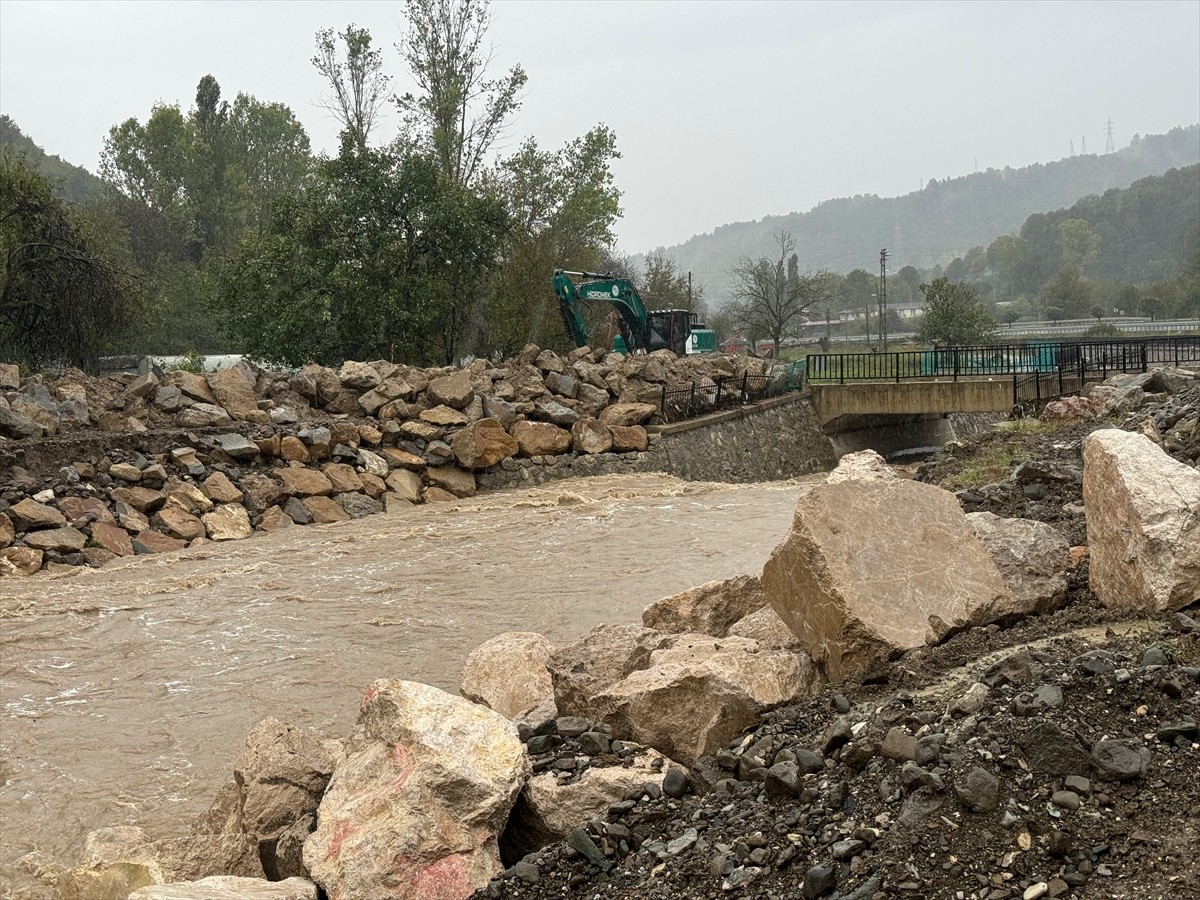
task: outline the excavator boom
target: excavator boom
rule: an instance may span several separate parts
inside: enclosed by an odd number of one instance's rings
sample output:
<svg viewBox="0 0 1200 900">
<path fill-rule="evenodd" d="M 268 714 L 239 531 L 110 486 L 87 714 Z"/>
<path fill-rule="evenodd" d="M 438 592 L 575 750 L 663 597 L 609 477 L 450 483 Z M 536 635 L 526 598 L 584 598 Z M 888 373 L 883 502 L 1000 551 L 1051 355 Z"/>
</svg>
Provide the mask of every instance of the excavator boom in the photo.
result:
<svg viewBox="0 0 1200 900">
<path fill-rule="evenodd" d="M 707 333 L 694 329 L 694 315 L 685 310 L 660 310 L 648 311 L 630 280 L 603 274 L 555 270 L 553 284 L 562 318 L 567 332 L 577 346 L 589 346 L 590 337 L 583 311 L 584 304 L 599 303 L 611 304 L 618 314 L 618 324 L 624 344 L 631 351 L 651 352 L 660 349 L 670 349 L 680 356 L 693 352 L 709 351 L 708 344 L 716 342 L 704 340 L 697 344 L 696 335 Z M 573 279 L 583 279 L 578 283 Z"/>
</svg>

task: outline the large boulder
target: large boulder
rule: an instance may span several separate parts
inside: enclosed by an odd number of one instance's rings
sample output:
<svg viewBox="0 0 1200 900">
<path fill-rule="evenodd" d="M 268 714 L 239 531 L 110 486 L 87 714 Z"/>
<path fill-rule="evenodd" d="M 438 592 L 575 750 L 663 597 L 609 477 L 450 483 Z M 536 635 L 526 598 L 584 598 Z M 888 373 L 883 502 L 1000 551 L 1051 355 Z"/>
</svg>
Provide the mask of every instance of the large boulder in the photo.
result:
<svg viewBox="0 0 1200 900">
<path fill-rule="evenodd" d="M 610 429 L 596 418 L 586 417 L 578 420 L 571 426 L 571 435 L 572 449 L 577 453 L 595 454 L 608 452 L 613 446 L 613 435 Z"/>
<path fill-rule="evenodd" d="M 480 469 L 487 468 L 518 453 L 518 442 L 506 432 L 500 422 L 490 418 L 484 418 L 459 430 L 452 439 L 450 444 L 459 465 L 466 469 Z"/>
<path fill-rule="evenodd" d="M 558 455 L 564 453 L 571 447 L 572 441 L 571 432 L 550 423 L 519 421 L 512 426 L 512 435 L 518 444 L 520 452 L 523 456 Z"/>
<path fill-rule="evenodd" d="M 778 615 L 773 608 L 768 605 L 742 618 L 728 629 L 727 636 L 748 638 L 756 641 L 762 646 L 768 648 L 784 648 L 796 651 L 802 649 L 797 637 Z"/>
<path fill-rule="evenodd" d="M 1084 476 L 1083 489 L 1089 552 L 1089 584 L 1103 605 L 1135 612 L 1149 612 L 1180 609 L 1200 599 L 1200 472 L 1173 459 L 1146 436 L 1107 428 L 1088 435 L 1084 442 Z"/>
<path fill-rule="evenodd" d="M 592 719 L 592 699 L 609 686 L 623 679 L 631 673 L 649 666 L 652 652 L 675 643 L 676 636 L 630 624 L 616 625 L 601 624 L 583 638 L 558 648 L 552 653 L 547 665 L 552 681 L 556 705 L 561 714 Z"/>
<path fill-rule="evenodd" d="M 454 374 L 434 379 L 428 383 L 427 393 L 434 404 L 440 404 L 459 410 L 466 408 L 474 397 L 474 393 L 469 374 L 463 370 Z"/>
<path fill-rule="evenodd" d="M 988 512 L 968 513 L 967 519 L 990 554 L 1011 592 L 1011 602 L 1005 597 L 1000 602 L 978 607 L 972 614 L 972 624 L 984 625 L 996 622 L 1009 622 L 1031 615 L 1051 612 L 1063 605 L 1067 595 L 1070 545 L 1060 531 L 1045 523 L 1019 518 L 1004 518 Z"/>
<path fill-rule="evenodd" d="M 614 426 L 626 426 L 641 425 L 658 413 L 658 406 L 651 403 L 629 402 L 624 402 L 611 405 L 602 411 L 599 417 L 600 421 L 607 425 Z"/>
<path fill-rule="evenodd" d="M 826 483 L 837 483 L 845 481 L 894 481 L 900 477 L 880 454 L 873 450 L 868 449 L 841 456 L 835 469 L 826 476 Z"/>
<path fill-rule="evenodd" d="M 755 576 L 743 575 L 723 581 L 715 581 L 657 601 L 643 610 L 642 621 L 645 627 L 671 633 L 702 633 L 723 638 L 733 624 L 766 605 L 759 578 Z"/>
<path fill-rule="evenodd" d="M 8 514 L 18 532 L 28 531 L 39 529 L 60 527 L 67 524 L 66 517 L 58 510 L 29 498 L 25 498 L 8 509 Z"/>
<path fill-rule="evenodd" d="M 785 650 L 766 649 L 749 639 L 688 635 L 680 637 L 671 647 L 653 652 L 649 667 L 634 672 L 601 692 L 593 701 L 599 719 L 611 727 L 615 737 L 648 745 L 688 766 L 702 756 L 714 754 L 758 718 L 764 706 L 789 701 L 811 693 L 819 677 L 807 657 Z"/>
<path fill-rule="evenodd" d="M 502 870 L 497 840 L 529 771 L 527 759 L 512 722 L 494 711 L 420 683 L 379 679 L 371 685 L 362 701 L 357 724 L 320 804 L 317 829 L 304 844 L 304 863 L 331 900 L 384 897 L 400 900 L 464 900 Z"/>
<path fill-rule="evenodd" d="M 969 623 L 972 609 L 1006 602 L 1011 593 L 952 493 L 926 484 L 903 480 L 849 480 L 816 486 L 798 501 L 790 533 L 774 551 L 763 569 L 762 586 L 769 603 L 800 639 L 802 645 L 831 681 L 838 682 L 898 653 L 944 637 Z"/>
<path fill-rule="evenodd" d="M 150 885 L 195 880 L 211 876 L 231 875 L 249 878 L 262 878 L 264 874 L 253 839 L 243 834 L 226 833 L 198 834 L 162 840 L 152 840 L 142 829 L 131 826 L 117 826 L 92 831 L 85 838 L 79 866 L 58 878 L 58 896 L 68 900 L 126 897 L 131 891 Z"/>
<path fill-rule="evenodd" d="M 518 798 L 504 835 L 505 850 L 515 856 L 523 856 L 564 838 L 573 829 L 606 817 L 609 805 L 640 794 L 648 783 L 661 788 L 663 779 L 672 761 L 652 748 L 646 748 L 626 765 L 590 766 L 582 771 L 577 779 L 562 782 L 556 774 L 548 772 L 531 778 Z"/>
<path fill-rule="evenodd" d="M 270 422 L 268 413 L 258 408 L 258 399 L 254 391 L 255 379 L 251 371 L 240 364 L 208 376 L 208 383 L 219 404 L 236 420 L 264 424 Z"/>
<path fill-rule="evenodd" d="M 460 683 L 460 691 L 465 698 L 484 705 L 511 719 L 553 696 L 553 687 L 547 665 L 554 647 L 544 636 L 531 632 L 506 632 L 490 638 L 470 653 L 465 662 Z"/>
<path fill-rule="evenodd" d="M 300 871 L 280 871 L 276 861 L 275 846 L 281 835 L 304 817 L 315 813 L 334 769 L 334 759 L 321 742 L 296 728 L 273 718 L 267 718 L 257 724 L 248 736 L 234 767 L 234 776 L 239 794 L 240 830 L 256 840 L 265 873 L 273 879 L 305 874 Z"/>
</svg>

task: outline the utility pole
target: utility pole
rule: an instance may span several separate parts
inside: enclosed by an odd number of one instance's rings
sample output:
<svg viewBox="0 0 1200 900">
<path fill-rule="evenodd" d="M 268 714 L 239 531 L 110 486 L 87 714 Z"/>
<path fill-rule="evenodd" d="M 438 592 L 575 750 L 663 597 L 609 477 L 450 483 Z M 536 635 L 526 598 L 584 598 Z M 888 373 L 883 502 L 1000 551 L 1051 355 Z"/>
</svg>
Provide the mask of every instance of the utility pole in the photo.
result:
<svg viewBox="0 0 1200 900">
<path fill-rule="evenodd" d="M 888 253 L 887 249 L 880 249 L 880 276 L 878 300 L 879 304 L 879 331 L 882 350 L 887 352 L 887 334 L 886 311 L 887 304 L 886 285 L 886 266 Z"/>
<path fill-rule="evenodd" d="M 1115 152 L 1114 143 L 1114 124 L 1110 116 L 1107 121 L 1105 130 L 1106 140 L 1105 153 L 1110 154 Z"/>
<path fill-rule="evenodd" d="M 688 283 L 687 290 L 688 308 L 689 312 L 694 310 L 692 295 L 692 273 L 690 269 L 688 272 Z"/>
<path fill-rule="evenodd" d="M 1086 136 L 1081 136 L 1081 155 L 1085 156 L 1087 155 L 1086 150 Z"/>
</svg>

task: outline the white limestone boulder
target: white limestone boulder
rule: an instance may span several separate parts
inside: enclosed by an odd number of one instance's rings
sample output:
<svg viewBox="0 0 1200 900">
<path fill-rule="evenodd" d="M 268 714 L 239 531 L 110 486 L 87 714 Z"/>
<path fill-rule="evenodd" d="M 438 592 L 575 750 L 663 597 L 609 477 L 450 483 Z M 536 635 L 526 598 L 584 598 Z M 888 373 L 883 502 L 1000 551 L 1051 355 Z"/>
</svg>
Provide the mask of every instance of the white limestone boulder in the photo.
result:
<svg viewBox="0 0 1200 900">
<path fill-rule="evenodd" d="M 303 860 L 313 879 L 332 900 L 385 897 L 402 900 L 467 898 L 502 869 L 497 840 L 528 773 L 528 762 L 514 725 L 497 712 L 420 683 L 383 679 L 373 683 L 362 700 L 358 722 L 326 790 L 318 812 L 317 828 L 304 845 Z"/>
<path fill-rule="evenodd" d="M 819 677 L 807 657 L 788 651 L 761 647 L 757 642 L 743 638 L 720 638 L 697 634 L 681 636 L 671 647 L 653 652 L 649 667 L 635 671 L 594 698 L 599 720 L 610 726 L 615 737 L 650 746 L 686 765 L 721 748 L 755 720 L 764 706 L 789 701 L 809 694 Z"/>
<path fill-rule="evenodd" d="M 594 720 L 593 700 L 603 690 L 637 670 L 647 668 L 653 651 L 672 645 L 677 636 L 630 624 L 618 625 L 599 625 L 583 638 L 557 648 L 552 654 L 547 666 L 552 682 L 555 702 L 560 714 Z"/>
<path fill-rule="evenodd" d="M 547 665 L 554 647 L 546 637 L 532 632 L 505 632 L 487 640 L 468 655 L 460 681 L 460 691 L 465 698 L 488 707 L 511 719 L 553 697 L 553 687 Z"/>
<path fill-rule="evenodd" d="M 637 794 L 646 784 L 662 785 L 663 778 L 672 762 L 654 749 L 646 748 L 625 765 L 590 766 L 582 771 L 577 779 L 561 783 L 557 774 L 549 772 L 532 777 L 525 786 L 511 815 L 505 835 L 506 845 L 518 854 L 525 855 L 563 838 L 574 828 L 583 826 L 590 821 L 604 819 L 610 804 L 627 799 Z"/>
<path fill-rule="evenodd" d="M 1067 596 L 1070 545 L 1060 531 L 1045 523 L 1019 518 L 1004 518 L 988 512 L 967 513 L 967 519 L 990 554 L 1011 592 L 1011 603 L 1005 598 L 975 609 L 971 614 L 972 624 L 984 625 L 996 622 L 1009 622 L 1031 615 L 1051 612 L 1061 607 Z"/>
<path fill-rule="evenodd" d="M 1099 600 L 1108 607 L 1143 613 L 1180 609 L 1200 599 L 1200 472 L 1173 459 L 1146 436 L 1115 429 L 1103 429 L 1088 435 L 1084 442 L 1084 472 L 1083 491 L 1089 550 L 1089 584 Z"/>
<path fill-rule="evenodd" d="M 642 616 L 643 625 L 659 631 L 673 633 L 701 633 L 723 638 L 733 624 L 767 604 L 757 576 L 742 575 L 723 581 L 714 581 L 657 601 L 644 609 Z"/>
<path fill-rule="evenodd" d="M 894 469 L 886 463 L 885 459 L 874 450 L 867 449 L 845 455 L 840 458 L 835 469 L 826 476 L 826 483 L 830 484 L 848 481 L 893 481 L 899 478 Z"/>
<path fill-rule="evenodd" d="M 930 485 L 904 480 L 847 481 L 818 485 L 799 499 L 790 533 L 774 551 L 763 569 L 762 582 L 765 597 L 831 682 L 836 683 L 902 651 L 936 641 L 967 625 L 974 608 L 1009 601 L 1010 590 L 952 494 Z"/>
</svg>

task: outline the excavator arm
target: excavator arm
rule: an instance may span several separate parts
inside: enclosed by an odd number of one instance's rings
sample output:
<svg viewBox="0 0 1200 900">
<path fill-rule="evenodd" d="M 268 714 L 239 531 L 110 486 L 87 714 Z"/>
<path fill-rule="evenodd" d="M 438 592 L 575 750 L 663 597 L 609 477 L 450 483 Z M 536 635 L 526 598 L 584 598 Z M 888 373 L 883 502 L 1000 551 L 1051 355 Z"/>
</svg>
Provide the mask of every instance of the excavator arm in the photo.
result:
<svg viewBox="0 0 1200 900">
<path fill-rule="evenodd" d="M 590 336 L 583 313 L 583 305 L 593 303 L 609 303 L 618 312 L 621 335 L 630 349 L 649 349 L 652 341 L 649 318 L 643 303 L 630 281 L 602 274 L 556 270 L 552 279 L 561 315 L 567 332 L 577 346 L 589 346 Z M 577 285 L 572 278 L 588 279 Z"/>
<path fill-rule="evenodd" d="M 696 324 L 696 315 L 684 309 L 659 309 L 648 311 L 630 280 L 603 274 L 555 270 L 553 284 L 563 322 L 567 332 L 577 346 L 590 346 L 590 337 L 583 313 L 583 305 L 594 303 L 608 303 L 617 311 L 621 336 L 628 351 L 649 353 L 661 349 L 670 349 L 679 356 L 697 352 L 716 352 L 715 333 Z M 583 279 L 578 283 L 573 279 Z"/>
</svg>

